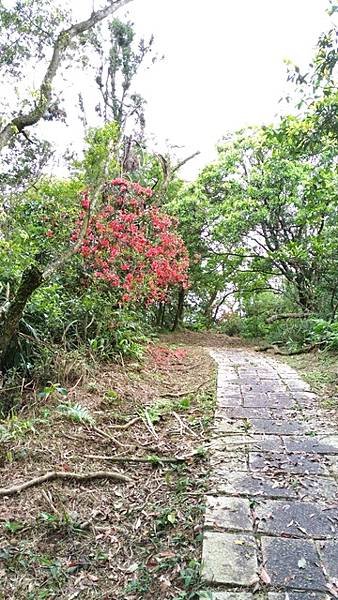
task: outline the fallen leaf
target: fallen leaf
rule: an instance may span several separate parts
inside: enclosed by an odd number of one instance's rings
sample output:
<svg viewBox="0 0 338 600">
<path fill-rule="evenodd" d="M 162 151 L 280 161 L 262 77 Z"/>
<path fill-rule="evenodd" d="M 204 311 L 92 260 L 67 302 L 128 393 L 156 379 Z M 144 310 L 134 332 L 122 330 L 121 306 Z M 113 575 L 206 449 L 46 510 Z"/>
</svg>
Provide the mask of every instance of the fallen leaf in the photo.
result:
<svg viewBox="0 0 338 600">
<path fill-rule="evenodd" d="M 171 587 L 171 583 L 169 579 L 163 575 L 161 575 L 159 579 L 160 583 L 160 587 L 162 591 L 164 591 L 169 588 Z"/>
<path fill-rule="evenodd" d="M 305 568 L 307 564 L 307 562 L 305 558 L 304 557 L 302 558 L 298 561 L 298 567 L 301 569 L 305 569 Z"/>
<path fill-rule="evenodd" d="M 327 584 L 326 586 L 328 590 L 329 590 L 331 594 L 334 598 L 338 598 L 338 587 L 337 587 L 333 584 Z"/>
<path fill-rule="evenodd" d="M 172 513 L 168 514 L 167 519 L 171 524 L 175 524 L 176 520 L 177 520 L 176 517 L 176 513 L 174 512 L 170 512 Z"/>
<path fill-rule="evenodd" d="M 263 568 L 262 568 L 260 573 L 260 577 L 263 582 L 267 585 L 270 585 L 271 583 L 271 579 L 269 575 L 265 569 Z"/>
<path fill-rule="evenodd" d="M 139 567 L 138 563 L 132 563 L 126 570 L 127 573 L 132 573 L 136 571 Z"/>
</svg>

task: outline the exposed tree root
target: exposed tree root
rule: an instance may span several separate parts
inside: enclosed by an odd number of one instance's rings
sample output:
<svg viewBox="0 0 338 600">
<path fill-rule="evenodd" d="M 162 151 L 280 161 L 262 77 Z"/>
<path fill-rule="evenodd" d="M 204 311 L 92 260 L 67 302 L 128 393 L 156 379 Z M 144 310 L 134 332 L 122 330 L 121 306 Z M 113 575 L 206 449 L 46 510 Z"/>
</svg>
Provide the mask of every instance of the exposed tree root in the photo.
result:
<svg viewBox="0 0 338 600">
<path fill-rule="evenodd" d="M 156 463 L 154 462 L 163 463 L 180 463 L 185 461 L 185 457 L 168 457 L 150 456 L 146 457 L 128 456 L 117 456 L 84 454 L 83 457 L 95 460 L 105 460 L 113 462 L 120 462 L 149 463 Z"/>
<path fill-rule="evenodd" d="M 315 349 L 320 347 L 320 346 L 325 344 L 325 342 L 318 342 L 308 346 L 293 351 L 285 352 L 280 351 L 276 353 L 278 354 L 283 354 L 281 355 L 291 356 L 308 353 Z"/>
<path fill-rule="evenodd" d="M 61 471 L 51 471 L 22 483 L 6 488 L 0 488 L 0 497 L 14 495 L 19 493 L 28 488 L 36 486 L 48 481 L 53 481 L 58 479 L 80 481 L 79 482 L 96 479 L 109 479 L 120 482 L 127 483 L 132 481 L 130 478 L 117 472 L 105 471 L 101 471 L 85 473 L 81 473 Z"/>
<path fill-rule="evenodd" d="M 103 430 L 95 426 L 91 426 L 91 430 L 95 432 L 102 437 L 106 438 L 109 440 L 118 447 L 122 447 L 121 448 L 125 447 L 129 447 L 131 446 L 126 446 L 120 442 L 118 442 L 120 441 Z"/>
<path fill-rule="evenodd" d="M 287 356 L 293 356 L 308 353 L 315 349 L 320 347 L 320 346 L 325 344 L 325 342 L 318 342 L 295 350 L 287 351 L 280 350 L 277 346 L 270 344 L 264 346 L 256 347 L 255 350 L 257 352 L 262 352 L 266 351 L 270 349 L 274 351 L 274 354 L 278 355 Z"/>
</svg>

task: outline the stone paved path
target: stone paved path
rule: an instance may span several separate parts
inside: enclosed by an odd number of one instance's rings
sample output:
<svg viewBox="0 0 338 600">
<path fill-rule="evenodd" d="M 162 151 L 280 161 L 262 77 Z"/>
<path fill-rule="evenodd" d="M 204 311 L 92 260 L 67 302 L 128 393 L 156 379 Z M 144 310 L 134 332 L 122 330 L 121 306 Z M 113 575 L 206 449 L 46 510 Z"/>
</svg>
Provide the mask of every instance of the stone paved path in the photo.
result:
<svg viewBox="0 0 338 600">
<path fill-rule="evenodd" d="M 205 583 L 206 595 L 214 600 L 327 600 L 338 597 L 338 434 L 320 411 L 316 397 L 293 369 L 282 363 L 247 350 L 213 350 L 212 355 L 218 364 L 218 386 L 214 433 L 211 443 L 212 483 L 207 499 L 202 565 L 202 576 Z"/>
</svg>

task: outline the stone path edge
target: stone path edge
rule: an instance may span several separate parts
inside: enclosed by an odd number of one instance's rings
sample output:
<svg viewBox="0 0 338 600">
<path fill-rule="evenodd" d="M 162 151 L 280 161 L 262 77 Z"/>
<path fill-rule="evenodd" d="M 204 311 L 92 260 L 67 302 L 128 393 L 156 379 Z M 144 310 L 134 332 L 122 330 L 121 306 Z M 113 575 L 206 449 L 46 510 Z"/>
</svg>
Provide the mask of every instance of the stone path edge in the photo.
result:
<svg viewBox="0 0 338 600">
<path fill-rule="evenodd" d="M 202 561 L 202 574 L 206 596 L 214 600 L 327 600 L 338 597 L 338 436 L 319 409 L 316 397 L 292 368 L 269 357 L 262 357 L 244 349 L 211 350 L 212 356 L 218 364 L 217 403 L 213 433 L 210 445 L 212 474 L 210 489 L 207 494 Z"/>
</svg>

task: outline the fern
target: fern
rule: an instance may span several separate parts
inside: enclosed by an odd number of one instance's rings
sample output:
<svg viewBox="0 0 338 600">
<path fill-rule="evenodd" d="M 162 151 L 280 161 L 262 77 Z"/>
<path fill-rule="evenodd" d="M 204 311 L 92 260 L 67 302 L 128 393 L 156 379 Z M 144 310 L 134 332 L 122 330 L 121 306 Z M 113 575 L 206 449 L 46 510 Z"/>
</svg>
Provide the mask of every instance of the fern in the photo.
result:
<svg viewBox="0 0 338 600">
<path fill-rule="evenodd" d="M 67 403 L 63 403 L 58 406 L 58 411 L 64 415 L 70 420 L 74 422 L 85 424 L 94 424 L 95 422 L 94 418 L 91 415 L 87 408 L 78 403 L 73 404 Z"/>
</svg>

